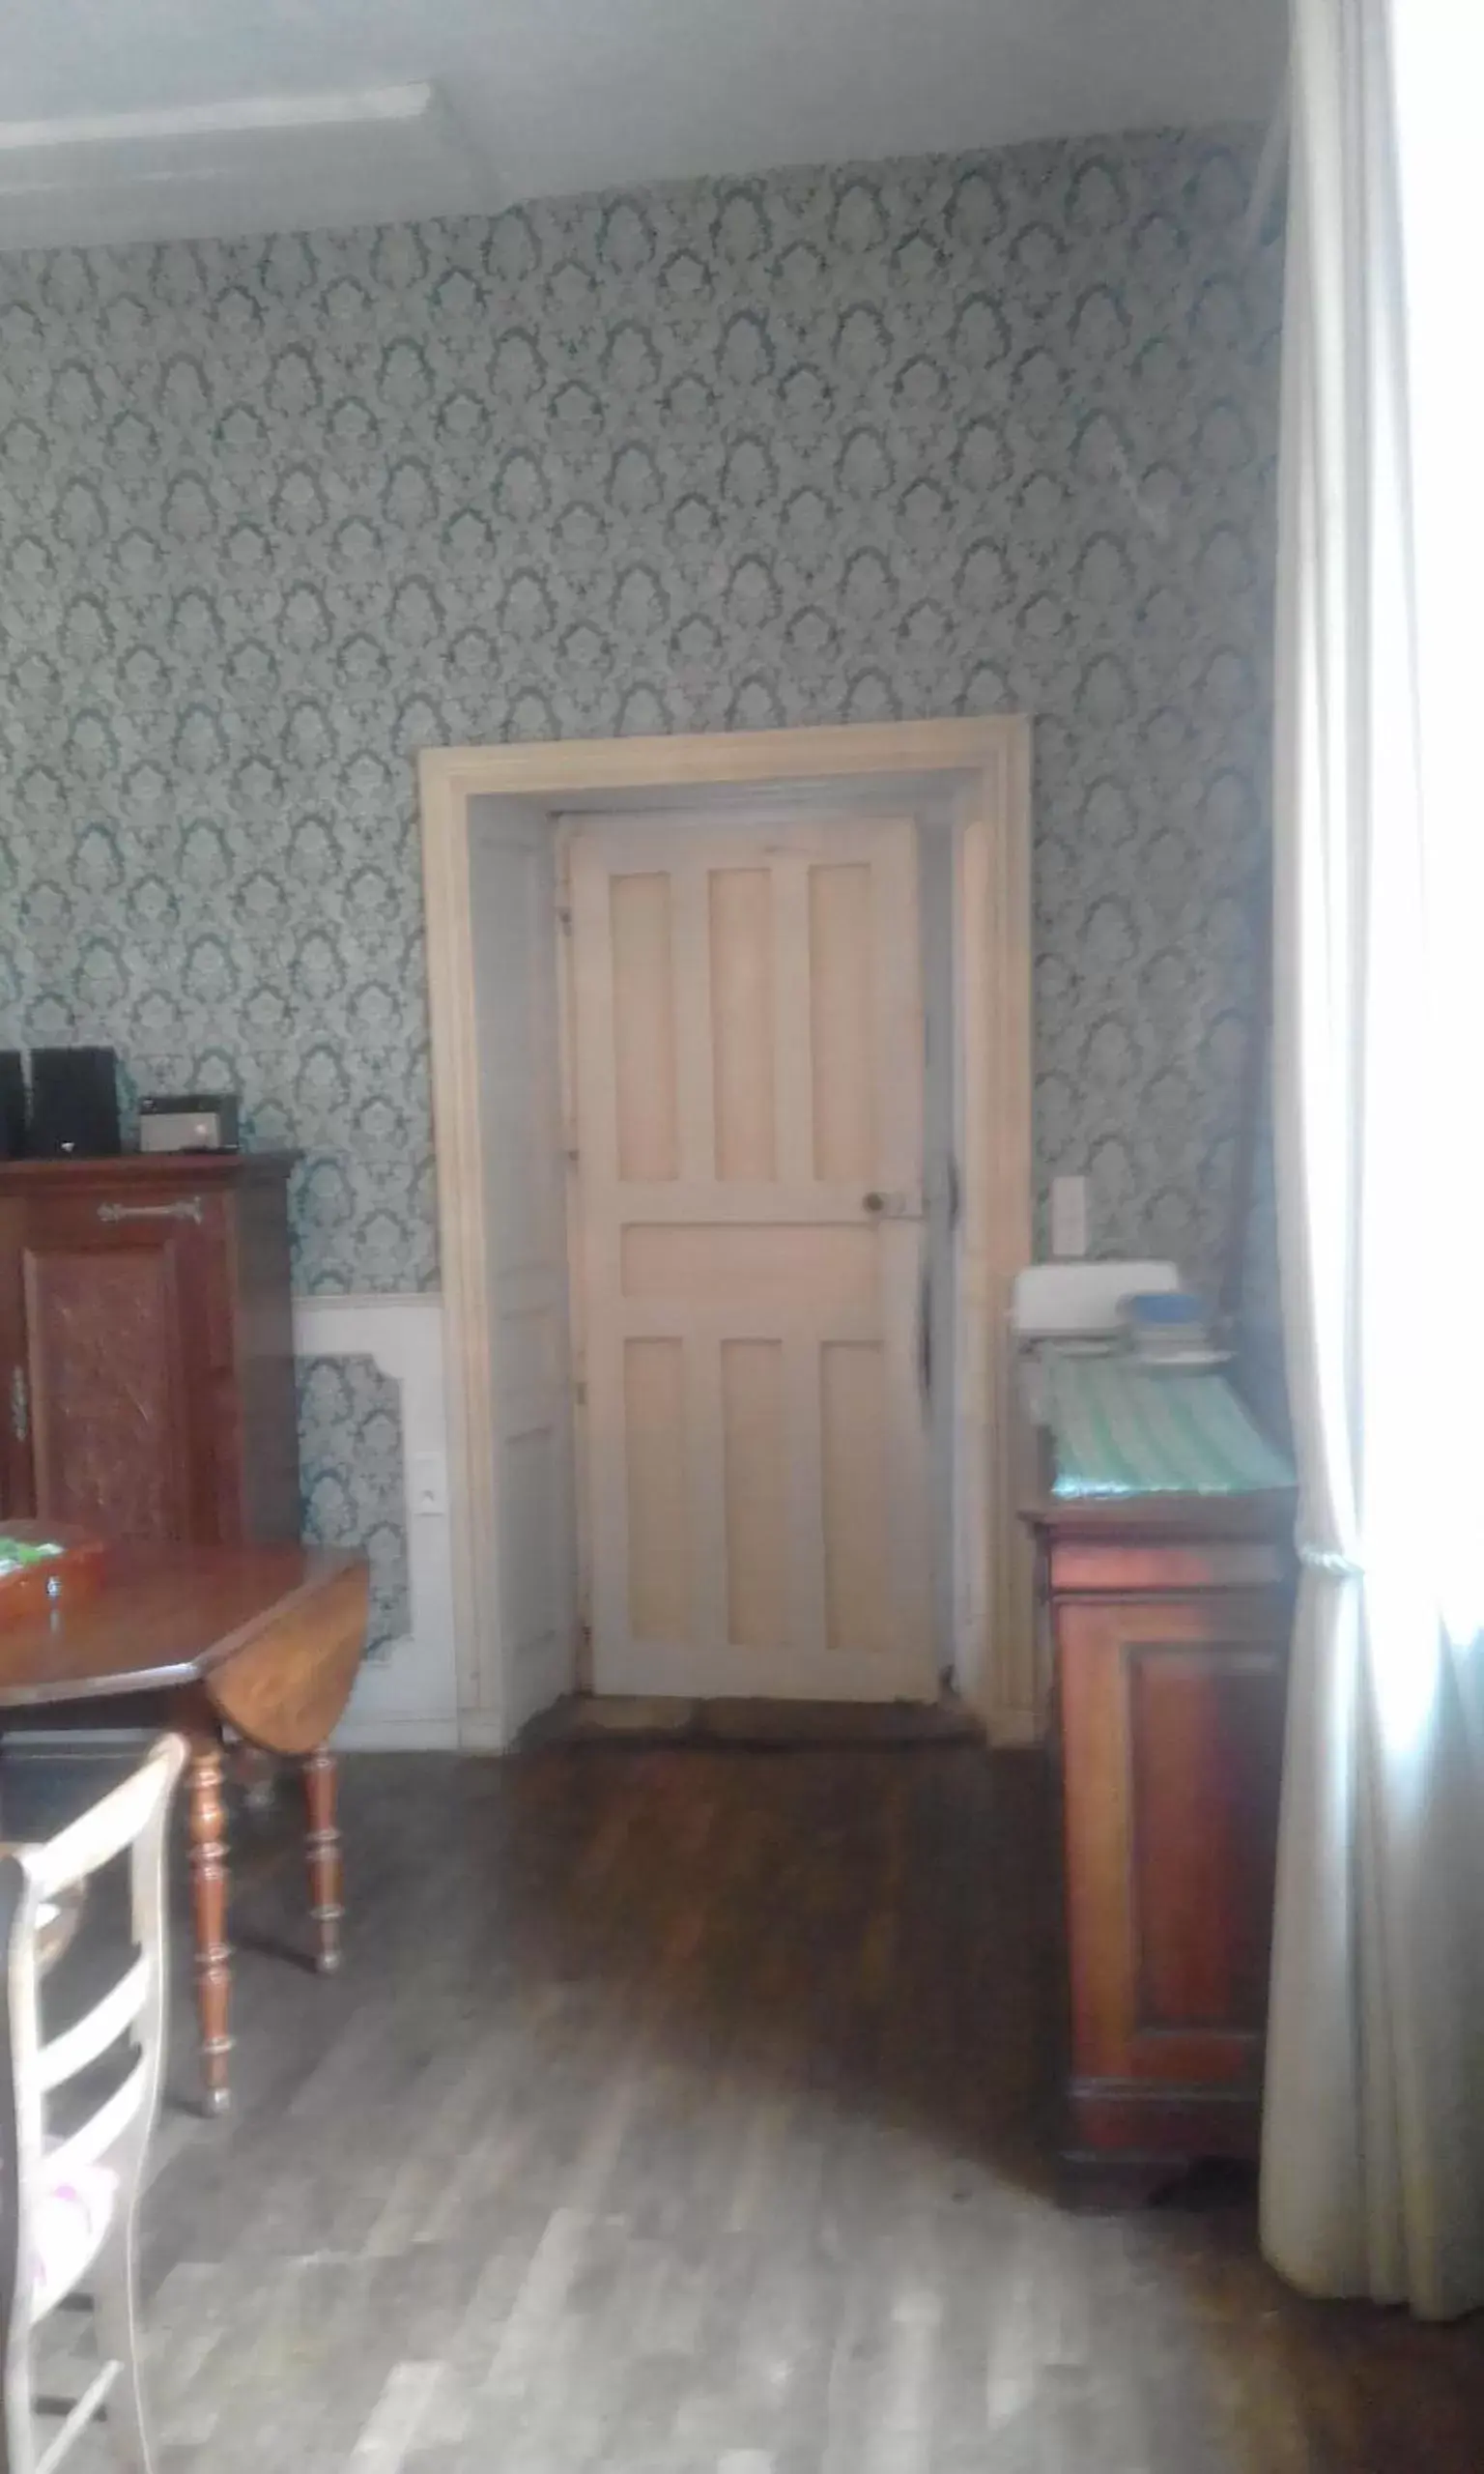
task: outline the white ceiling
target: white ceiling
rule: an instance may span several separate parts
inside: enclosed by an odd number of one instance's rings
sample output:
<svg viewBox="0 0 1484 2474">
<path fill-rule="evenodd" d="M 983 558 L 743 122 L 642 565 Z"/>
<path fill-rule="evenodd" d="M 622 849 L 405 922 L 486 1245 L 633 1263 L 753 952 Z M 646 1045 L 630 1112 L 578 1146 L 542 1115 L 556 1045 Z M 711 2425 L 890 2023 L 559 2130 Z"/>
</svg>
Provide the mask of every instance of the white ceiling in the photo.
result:
<svg viewBox="0 0 1484 2474">
<path fill-rule="evenodd" d="M 1286 0 L 0 0 L 0 247 L 344 224 L 672 178 L 1000 145 L 1038 137 L 1269 116 L 1280 77 Z M 435 88 L 394 109 L 368 90 Z"/>
</svg>

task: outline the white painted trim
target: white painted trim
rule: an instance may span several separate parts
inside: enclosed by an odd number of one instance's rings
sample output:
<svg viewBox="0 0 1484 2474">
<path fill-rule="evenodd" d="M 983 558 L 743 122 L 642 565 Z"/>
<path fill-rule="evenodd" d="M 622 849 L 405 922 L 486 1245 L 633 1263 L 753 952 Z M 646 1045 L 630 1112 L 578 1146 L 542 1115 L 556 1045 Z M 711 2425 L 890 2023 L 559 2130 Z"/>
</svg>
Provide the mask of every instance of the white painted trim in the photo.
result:
<svg viewBox="0 0 1484 2474">
<path fill-rule="evenodd" d="M 1043 1721 L 1035 1711 L 1020 1709 L 995 1712 L 990 1723 L 989 1740 L 996 1749 L 1032 1749 L 1041 1743 L 1044 1731 Z"/>
<path fill-rule="evenodd" d="M 1032 1489 L 1014 1445 L 1019 1432 L 1010 1305 L 1013 1279 L 1032 1255 L 1031 1055 L 1030 732 L 1024 727 L 1007 735 L 960 797 L 956 848 L 958 874 L 956 930 L 959 942 L 962 1218 L 959 1232 L 961 1335 L 958 1484 L 964 1499 L 987 1506 L 987 1519 L 962 1523 L 957 1679 L 960 1692 L 981 1712 L 993 1742 L 1033 1740 L 1044 1723 L 1035 1652 L 1034 1554 L 1018 1507 Z"/>
<path fill-rule="evenodd" d="M 146 110 L 123 111 L 0 124 L 0 155 L 19 150 L 117 143 L 122 140 L 165 139 L 190 135 L 220 136 L 246 131 L 330 128 L 350 124 L 378 126 L 419 119 L 430 110 L 436 90 L 428 83 L 307 94 L 278 94 Z"/>
<path fill-rule="evenodd" d="M 984 1486 L 970 1501 L 961 1683 L 996 1740 L 1018 1740 L 1034 1724 L 1028 1548 L 1018 1530 L 1008 1439 L 1013 1372 L 1004 1311 L 1011 1280 L 1031 1255 L 1030 1061 L 1029 722 L 1011 716 L 708 735 L 546 742 L 424 751 L 419 769 L 442 1271 L 446 1321 L 450 1527 L 462 1742 L 498 1747 L 510 1739 L 496 1542 L 496 1421 L 487 1284 L 486 1178 L 479 1117 L 479 1051 L 470 879 L 470 800 L 483 796 L 538 802 L 550 815 L 647 794 L 659 802 L 679 791 L 859 782 L 875 776 L 911 777 L 955 797 L 973 899 L 960 909 L 967 1036 L 987 1044 L 965 1089 L 965 1210 L 975 1215 L 975 1277 L 964 1283 L 962 1340 L 970 1364 L 962 1424 L 978 1422 L 975 1467 Z"/>
<path fill-rule="evenodd" d="M 486 1714 L 465 1711 L 460 1713 L 456 1731 L 457 1745 L 460 1750 L 472 1754 L 498 1754 L 506 1750 L 520 1728 L 507 1729 L 503 1722 Z"/>
<path fill-rule="evenodd" d="M 1291 72 L 1287 64 L 1270 110 L 1241 225 L 1241 245 L 1244 255 L 1254 255 L 1261 245 L 1263 232 L 1286 173 L 1290 143 L 1291 99 Z"/>
<path fill-rule="evenodd" d="M 50 1758 L 67 1752 L 81 1758 L 100 1752 L 145 1744 L 152 1741 L 160 1729 L 157 1726 L 48 1728 L 39 1727 L 14 1731 L 5 1739 L 4 1755 L 7 1764 L 25 1759 L 31 1752 L 44 1753 Z"/>
<path fill-rule="evenodd" d="M 443 1302 L 436 1292 L 381 1295 L 320 1295 L 296 1298 L 293 1334 L 298 1357 L 367 1356 L 401 1391 L 411 1629 L 362 1668 L 335 1740 L 348 1749 L 448 1749 L 458 1742 L 453 1612 L 446 1482 L 447 1453 L 443 1371 Z"/>
<path fill-rule="evenodd" d="M 359 1710 L 355 1700 L 334 1733 L 335 1750 L 350 1753 L 369 1752 L 387 1753 L 455 1752 L 464 1748 L 457 1719 L 438 1720 L 422 1716 L 402 1716 Z"/>
</svg>

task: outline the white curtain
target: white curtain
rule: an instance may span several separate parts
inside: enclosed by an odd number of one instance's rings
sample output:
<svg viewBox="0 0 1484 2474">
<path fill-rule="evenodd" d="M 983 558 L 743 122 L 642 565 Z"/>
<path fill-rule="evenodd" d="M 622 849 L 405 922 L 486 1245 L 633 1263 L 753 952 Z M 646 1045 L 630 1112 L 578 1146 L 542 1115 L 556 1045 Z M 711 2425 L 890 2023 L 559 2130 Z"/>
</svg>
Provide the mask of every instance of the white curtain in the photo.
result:
<svg viewBox="0 0 1484 2474">
<path fill-rule="evenodd" d="M 1476 165 L 1484 150 L 1483 0 L 1293 0 L 1290 219 L 1285 332 L 1277 667 L 1275 1094 L 1285 1315 L 1299 1464 L 1301 1570 L 1282 1806 L 1262 2175 L 1262 2242 L 1272 2262 L 1307 2292 L 1370 2296 L 1442 2317 L 1484 2303 L 1484 540 L 1478 466 L 1484 447 Z"/>
</svg>

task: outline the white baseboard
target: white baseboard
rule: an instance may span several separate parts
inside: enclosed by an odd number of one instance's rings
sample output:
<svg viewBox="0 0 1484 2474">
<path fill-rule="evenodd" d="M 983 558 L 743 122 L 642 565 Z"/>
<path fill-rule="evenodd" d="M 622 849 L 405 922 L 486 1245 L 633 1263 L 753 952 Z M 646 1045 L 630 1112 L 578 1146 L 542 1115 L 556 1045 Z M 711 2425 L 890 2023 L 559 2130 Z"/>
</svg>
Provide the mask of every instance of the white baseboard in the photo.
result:
<svg viewBox="0 0 1484 2474">
<path fill-rule="evenodd" d="M 458 1723 L 412 1716 L 358 1715 L 353 1709 L 333 1736 L 336 1752 L 453 1751 L 460 1749 Z M 7 1762 L 23 1761 L 34 1754 L 53 1764 L 61 1757 L 82 1759 L 137 1750 L 148 1743 L 156 1731 L 148 1728 L 79 1728 L 64 1730 L 36 1728 L 10 1736 L 5 1745 Z"/>
<path fill-rule="evenodd" d="M 158 1728 L 131 1727 L 22 1728 L 5 1738 L 5 1758 L 9 1761 L 25 1758 L 31 1751 L 44 1753 L 50 1761 L 67 1754 L 82 1757 L 146 1745 L 166 1727 L 163 1713 Z"/>
<path fill-rule="evenodd" d="M 462 1750 L 477 1755 L 498 1755 L 507 1751 L 512 1740 L 510 1730 L 494 1717 L 465 1711 L 460 1719 L 457 1731 L 459 1745 Z"/>
<path fill-rule="evenodd" d="M 462 1750 L 458 1721 L 414 1717 L 359 1715 L 353 1707 L 334 1733 L 334 1747 L 337 1753 L 407 1752 L 448 1752 Z"/>
</svg>

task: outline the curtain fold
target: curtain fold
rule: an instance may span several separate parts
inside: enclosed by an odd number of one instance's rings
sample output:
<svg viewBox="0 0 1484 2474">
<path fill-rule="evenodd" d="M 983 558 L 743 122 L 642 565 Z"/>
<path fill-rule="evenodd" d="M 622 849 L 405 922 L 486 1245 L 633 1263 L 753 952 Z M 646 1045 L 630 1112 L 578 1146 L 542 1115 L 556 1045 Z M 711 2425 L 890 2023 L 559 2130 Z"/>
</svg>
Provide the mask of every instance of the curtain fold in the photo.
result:
<svg viewBox="0 0 1484 2474">
<path fill-rule="evenodd" d="M 1449 244 L 1429 104 L 1466 66 L 1449 56 L 1451 0 L 1293 0 L 1291 174 L 1281 450 L 1275 770 L 1275 1110 L 1284 1312 L 1299 1473 L 1301 1559 L 1281 1816 L 1262 2172 L 1262 2239 L 1270 2260 L 1305 2291 L 1401 2302 L 1436 2317 L 1484 2304 L 1484 1227 L 1470 1218 L 1484 1055 L 1484 804 L 1459 715 L 1459 632 L 1478 628 L 1472 470 L 1439 471 L 1454 445 L 1438 407 L 1457 349 L 1436 302 L 1437 253 Z M 1462 262 L 1455 317 L 1470 317 Z"/>
</svg>

